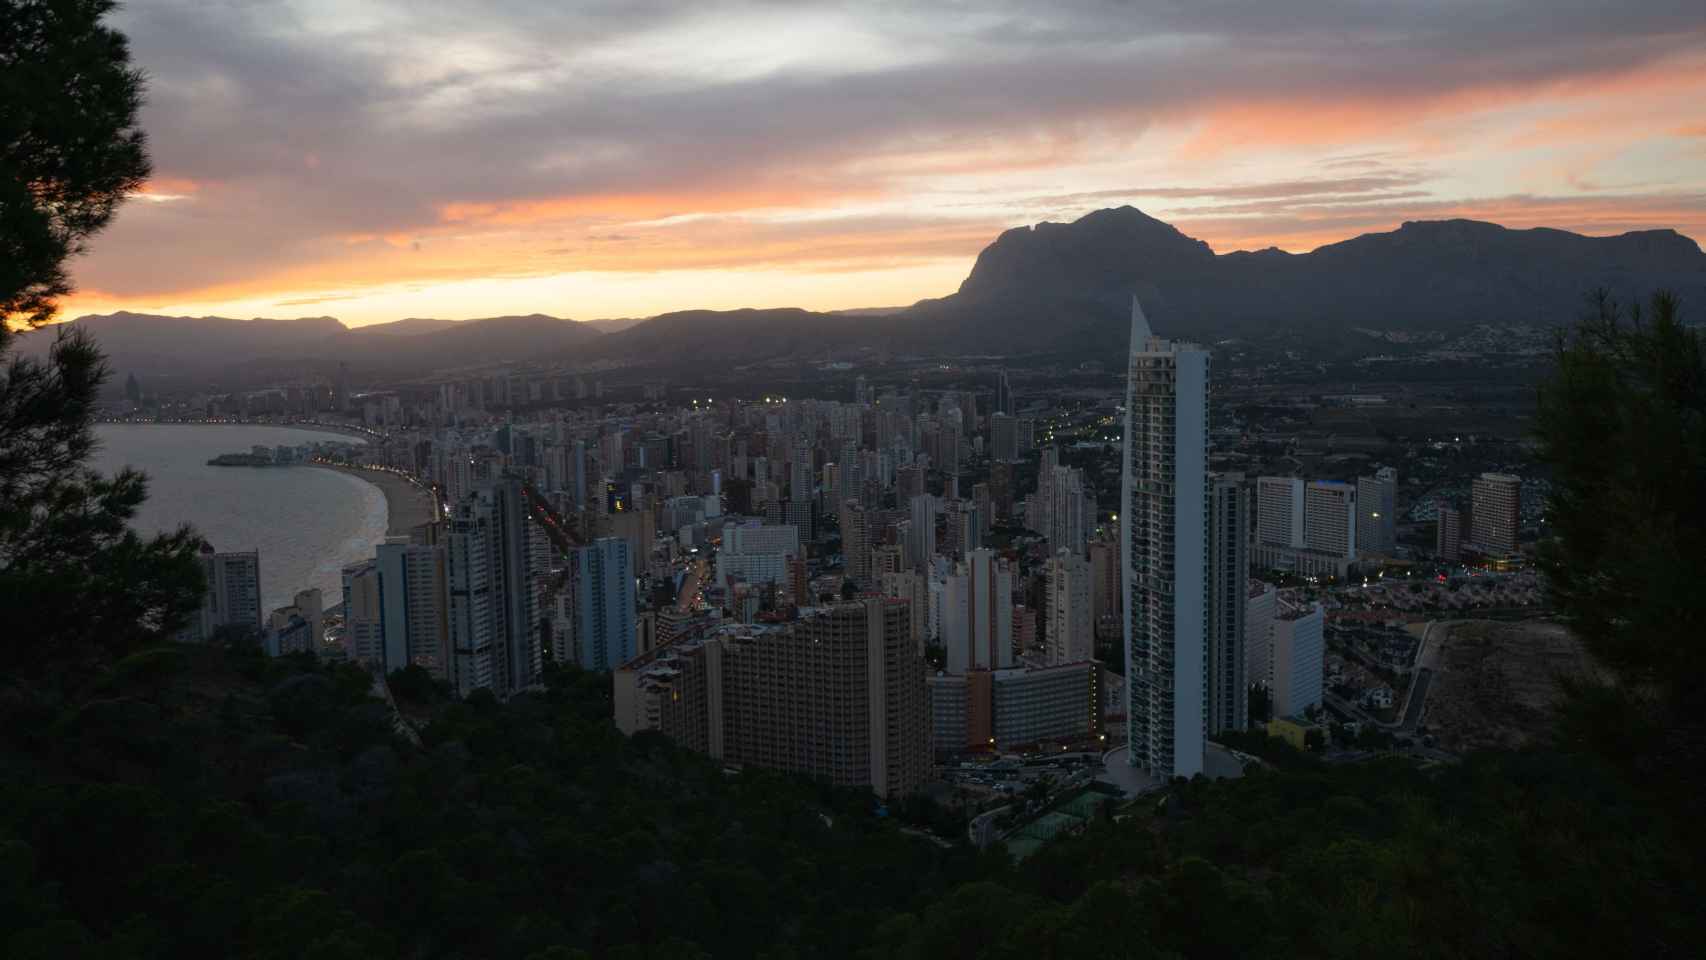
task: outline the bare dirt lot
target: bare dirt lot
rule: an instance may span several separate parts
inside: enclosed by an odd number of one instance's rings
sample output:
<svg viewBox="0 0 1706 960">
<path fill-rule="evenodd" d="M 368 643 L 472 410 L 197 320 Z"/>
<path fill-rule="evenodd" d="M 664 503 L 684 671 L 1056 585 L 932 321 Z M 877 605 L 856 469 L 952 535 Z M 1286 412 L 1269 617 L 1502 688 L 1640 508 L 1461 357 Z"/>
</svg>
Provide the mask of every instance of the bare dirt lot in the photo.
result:
<svg viewBox="0 0 1706 960">
<path fill-rule="evenodd" d="M 1550 728 L 1559 677 L 1578 676 L 1593 669 L 1591 660 L 1563 625 L 1541 621 L 1510 623 L 1479 621 L 1452 626 L 1433 659 L 1437 672 L 1428 700 L 1425 722 L 1443 749 L 1460 752 L 1481 748 L 1518 748 Z"/>
</svg>

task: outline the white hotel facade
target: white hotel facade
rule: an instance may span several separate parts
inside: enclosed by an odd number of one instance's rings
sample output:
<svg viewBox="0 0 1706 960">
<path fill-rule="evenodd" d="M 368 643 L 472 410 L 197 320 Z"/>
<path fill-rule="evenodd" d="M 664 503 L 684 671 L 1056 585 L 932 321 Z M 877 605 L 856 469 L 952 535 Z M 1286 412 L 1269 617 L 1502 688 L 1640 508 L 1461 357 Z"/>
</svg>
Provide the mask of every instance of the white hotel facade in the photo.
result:
<svg viewBox="0 0 1706 960">
<path fill-rule="evenodd" d="M 1202 772 L 1209 705 L 1207 649 L 1209 610 L 1208 350 L 1155 337 L 1134 296 L 1124 429 L 1121 510 L 1122 582 L 1127 600 L 1124 639 L 1126 648 L 1129 755 L 1131 764 L 1157 777 L 1192 776 Z"/>
</svg>

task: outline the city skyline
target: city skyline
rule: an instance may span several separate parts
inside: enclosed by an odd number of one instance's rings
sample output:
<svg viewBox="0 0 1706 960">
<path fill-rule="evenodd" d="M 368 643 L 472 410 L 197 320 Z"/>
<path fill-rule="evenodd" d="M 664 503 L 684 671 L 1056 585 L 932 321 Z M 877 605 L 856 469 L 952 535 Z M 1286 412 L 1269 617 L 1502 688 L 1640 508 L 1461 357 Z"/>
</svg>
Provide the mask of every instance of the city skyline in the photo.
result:
<svg viewBox="0 0 1706 960">
<path fill-rule="evenodd" d="M 1212 4 L 1136 0 L 932 5 L 834 0 L 486 0 L 0 0 L 0 593 L 8 613 L 0 681 L 5 957 L 817 958 L 1670 955 L 1697 940 L 1701 715 L 1706 459 L 1706 228 L 1706 6 L 1662 0 L 1622 8 L 1541 0 Z"/>
<path fill-rule="evenodd" d="M 1701 157 L 1706 137 L 1692 106 L 1706 96 L 1705 21 L 1690 5 L 1645 5 L 1635 12 L 1442 6 L 1402 12 L 1360 6 L 1240 12 L 1067 6 L 1039 16 L 1000 7 L 949 17 L 895 9 L 869 16 L 830 6 L 599 9 L 577 12 L 436 8 L 431 19 L 395 4 L 224 8 L 159 1 L 130 4 L 114 15 L 151 82 L 145 114 L 156 175 L 72 271 L 81 288 L 62 315 L 115 310 L 247 316 L 333 313 L 356 325 L 411 316 L 477 316 L 540 311 L 584 319 L 650 315 L 674 309 L 793 305 L 817 309 L 894 306 L 953 291 L 980 247 L 1001 229 L 1130 202 L 1224 251 L 1275 246 L 1296 251 L 1412 220 L 1463 216 L 1605 234 L 1655 226 L 1706 236 Z"/>
</svg>

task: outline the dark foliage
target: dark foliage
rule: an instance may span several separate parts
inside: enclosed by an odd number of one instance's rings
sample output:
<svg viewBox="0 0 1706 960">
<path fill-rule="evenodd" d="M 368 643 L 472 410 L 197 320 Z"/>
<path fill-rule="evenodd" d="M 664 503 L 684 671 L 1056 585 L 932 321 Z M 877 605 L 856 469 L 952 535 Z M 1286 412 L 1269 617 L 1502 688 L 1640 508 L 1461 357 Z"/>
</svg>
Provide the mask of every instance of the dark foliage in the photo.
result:
<svg viewBox="0 0 1706 960">
<path fill-rule="evenodd" d="M 127 39 L 99 22 L 116 4 L 111 0 L 3 0 L 0 4 L 0 349 L 7 341 L 6 320 L 33 325 L 52 319 L 58 299 L 72 290 L 64 261 L 82 250 L 87 237 L 106 226 L 120 201 L 143 184 L 149 172 L 144 137 L 136 122 L 143 92 L 140 73 L 130 67 Z"/>
<path fill-rule="evenodd" d="M 915 957 L 1528 956 L 1685 955 L 1701 935 L 1690 832 L 1593 758 L 1562 753 L 1492 754 L 1429 772 L 1397 759 L 1334 768 L 1309 760 L 1234 782 L 1180 784 L 1161 813 L 1144 804 L 1044 848 L 1019 867 L 958 844 L 946 850 L 874 814 L 874 798 L 761 771 L 734 774 L 655 735 L 623 738 L 608 721 L 608 676 L 556 670 L 546 691 L 500 704 L 488 697 L 442 704 L 419 749 L 396 738 L 364 672 L 298 658 L 267 660 L 252 648 L 161 647 L 119 661 L 74 707 L 18 695 L 0 702 L 0 910 L 14 919 L 0 934 L 3 956 L 276 957 Z"/>
<path fill-rule="evenodd" d="M 0 609 L 8 622 L 0 646 L 0 667 L 36 678 L 129 652 L 177 627 L 200 600 L 203 578 L 195 556 L 199 541 L 189 529 L 144 541 L 125 526 L 147 494 L 144 476 L 129 469 L 107 478 L 85 468 L 95 442 L 91 426 L 94 402 L 110 372 L 92 341 L 80 334 L 59 337 L 45 359 L 7 357 L 11 323 L 38 324 L 52 317 L 57 299 L 71 289 L 63 262 L 109 221 L 117 204 L 144 181 L 149 167 L 135 116 L 141 99 L 140 76 L 129 67 L 126 41 L 99 21 L 115 5 L 107 0 L 0 0 L 0 374 Z"/>
<path fill-rule="evenodd" d="M 1556 371 L 1541 390 L 1537 427 L 1541 460 L 1553 470 L 1553 493 L 1546 519 L 1553 535 L 1541 555 L 1554 602 L 1595 656 L 1632 685 L 1656 691 L 1677 708 L 1697 709 L 1706 678 L 1706 645 L 1700 643 L 1700 626 L 1706 619 L 1706 495 L 1706 344 L 1699 331 L 1682 325 L 1677 299 L 1660 293 L 1644 312 L 1638 305 L 1626 311 L 1602 292 L 1593 299 L 1592 312 L 1557 346 Z"/>
<path fill-rule="evenodd" d="M 200 601 L 205 584 L 197 556 L 200 540 L 189 528 L 144 540 L 126 525 L 146 496 L 146 477 L 131 469 L 106 478 L 83 466 L 94 446 L 91 406 L 108 370 L 87 338 L 75 334 L 62 338 L 45 363 L 15 358 L 0 374 L 0 606 L 9 622 L 0 646 L 0 668 L 31 673 L 122 655 L 177 628 Z"/>
</svg>

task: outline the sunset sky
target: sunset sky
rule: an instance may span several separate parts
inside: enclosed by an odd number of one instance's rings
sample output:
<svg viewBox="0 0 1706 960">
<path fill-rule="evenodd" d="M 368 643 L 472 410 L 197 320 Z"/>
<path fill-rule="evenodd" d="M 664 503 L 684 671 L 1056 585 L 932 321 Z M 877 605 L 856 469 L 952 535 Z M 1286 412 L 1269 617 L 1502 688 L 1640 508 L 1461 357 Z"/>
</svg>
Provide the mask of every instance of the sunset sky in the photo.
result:
<svg viewBox="0 0 1706 960">
<path fill-rule="evenodd" d="M 132 0 L 114 17 L 151 81 L 145 115 L 157 176 L 74 266 L 80 288 L 63 315 L 116 310 L 244 316 L 335 315 L 354 325 L 415 316 L 464 317 L 537 311 L 582 319 L 648 315 L 681 308 L 793 305 L 821 309 L 903 304 L 955 290 L 979 249 L 1004 228 L 1130 203 L 1223 251 L 1272 246 L 1298 251 L 1410 220 L 1461 216 L 1600 234 L 1666 226 L 1706 240 L 1706 2 L 1465 2 L 881 3 L 437 2 Z"/>
</svg>

